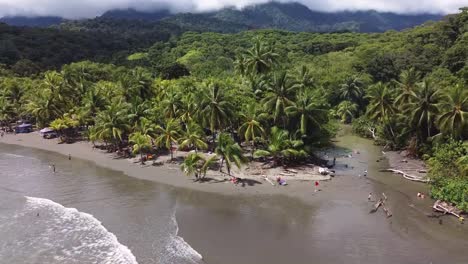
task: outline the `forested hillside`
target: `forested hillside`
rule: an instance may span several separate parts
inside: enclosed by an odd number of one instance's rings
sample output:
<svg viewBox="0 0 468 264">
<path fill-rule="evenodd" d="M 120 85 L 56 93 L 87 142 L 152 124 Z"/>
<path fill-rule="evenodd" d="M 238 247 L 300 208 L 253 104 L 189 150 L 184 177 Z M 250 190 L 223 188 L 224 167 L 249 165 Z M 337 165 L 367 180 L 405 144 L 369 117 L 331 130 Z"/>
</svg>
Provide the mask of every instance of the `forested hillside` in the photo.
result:
<svg viewBox="0 0 468 264">
<path fill-rule="evenodd" d="M 88 139 L 104 141 L 112 151 L 132 142 L 143 149 L 152 139 L 161 148 L 171 151 L 176 143 L 187 149 L 216 151 L 230 167 L 246 161 L 244 154 L 249 152 L 252 159 L 271 159 L 275 165 L 301 162 L 311 157 L 315 148 L 328 144 L 336 129 L 336 122 L 352 123 L 356 133 L 372 138 L 387 149 L 406 149 L 409 154 L 427 159 L 430 165 L 434 197 L 454 202 L 464 210 L 468 210 L 468 151 L 462 140 L 468 139 L 468 9 L 463 9 L 460 14 L 446 17 L 443 21 L 429 24 L 401 32 L 393 31 L 372 34 L 358 33 L 298 33 L 274 30 L 257 30 L 231 34 L 186 32 L 179 36 L 163 31 L 159 35 L 156 27 L 147 28 L 151 37 L 139 42 L 138 32 L 132 33 L 132 24 L 113 27 L 113 20 L 84 27 L 79 24 L 67 31 L 15 28 L 2 25 L 1 58 L 5 64 L 0 69 L 0 119 L 5 127 L 17 119 L 27 119 L 41 127 L 52 126 L 65 138 L 74 136 L 77 127 L 86 128 Z M 188 161 L 198 176 L 200 157 L 195 154 Z M 87 57 L 96 61 L 117 61 L 113 64 L 87 61 L 67 64 Z M 45 66 L 33 72 L 25 71 L 31 63 Z M 61 66 L 61 70 L 43 72 L 47 67 Z M 127 27 L 119 36 L 115 30 L 120 27 Z M 149 42 L 152 47 L 144 48 Z"/>
<path fill-rule="evenodd" d="M 64 23 L 63 27 L 68 28 L 68 23 L 82 28 L 111 19 L 120 21 L 124 20 L 133 23 L 139 20 L 144 28 L 154 25 L 154 22 L 163 21 L 179 27 L 185 30 L 204 32 L 209 31 L 224 33 L 234 33 L 250 29 L 276 29 L 301 32 L 382 32 L 388 30 L 400 30 L 423 24 L 430 20 L 436 21 L 441 19 L 442 15 L 432 14 L 402 14 L 378 12 L 373 10 L 352 12 L 323 12 L 310 10 L 307 6 L 297 3 L 281 3 L 272 1 L 264 4 L 250 5 L 241 9 L 231 8 L 224 8 L 218 11 L 198 13 L 171 13 L 167 10 L 147 11 L 137 11 L 133 9 L 119 10 L 111 10 L 94 19 L 67 21 L 54 17 L 40 17 L 36 18 L 18 17 L 12 17 L 0 18 L 0 22 L 4 22 L 13 25 L 36 26 L 49 26 Z M 144 21 L 149 25 L 143 25 Z"/>
</svg>

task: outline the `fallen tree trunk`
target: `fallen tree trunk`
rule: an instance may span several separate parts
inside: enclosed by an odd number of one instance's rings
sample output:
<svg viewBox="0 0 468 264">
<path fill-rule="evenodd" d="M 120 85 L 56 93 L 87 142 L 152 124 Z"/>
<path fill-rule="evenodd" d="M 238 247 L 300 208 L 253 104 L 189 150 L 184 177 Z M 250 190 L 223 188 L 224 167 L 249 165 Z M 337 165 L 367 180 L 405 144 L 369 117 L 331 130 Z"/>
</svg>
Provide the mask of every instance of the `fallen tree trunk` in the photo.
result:
<svg viewBox="0 0 468 264">
<path fill-rule="evenodd" d="M 406 179 L 413 181 L 428 183 L 430 182 L 430 179 L 420 177 L 408 174 L 400 170 L 390 169 L 384 169 L 379 171 L 384 172 L 391 172 L 395 173 L 400 174 Z"/>
<path fill-rule="evenodd" d="M 446 202 L 443 202 L 439 200 L 438 200 L 434 203 L 433 208 L 433 209 L 439 212 L 441 212 L 445 214 L 451 214 L 455 216 L 460 219 L 462 211 L 451 205 Z"/>
</svg>

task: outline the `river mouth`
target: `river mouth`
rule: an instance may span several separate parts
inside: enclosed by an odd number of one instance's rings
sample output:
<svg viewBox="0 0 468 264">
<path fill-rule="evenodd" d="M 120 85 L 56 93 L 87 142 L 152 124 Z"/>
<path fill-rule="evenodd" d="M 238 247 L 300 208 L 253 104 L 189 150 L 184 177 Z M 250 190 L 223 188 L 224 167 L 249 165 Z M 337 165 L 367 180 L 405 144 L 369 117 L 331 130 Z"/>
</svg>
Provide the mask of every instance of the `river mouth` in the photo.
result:
<svg viewBox="0 0 468 264">
<path fill-rule="evenodd" d="M 7 248 L 8 252 L 0 251 L 0 264 L 13 249 L 12 241 L 20 239 L 24 242 L 17 245 L 15 259 L 9 259 L 11 263 L 39 263 L 40 257 L 49 256 L 48 263 L 78 263 L 71 261 L 54 262 L 54 253 L 61 249 L 59 245 L 48 249 L 28 246 L 32 238 L 26 233 L 22 238 L 10 228 L 8 233 L 3 229 L 4 224 L 11 223 L 11 200 L 26 196 L 45 198 L 69 208 L 75 208 L 98 219 L 109 233 L 114 234 L 119 244 L 128 248 L 139 263 L 268 263 L 345 263 L 468 263 L 466 227 L 449 218 L 445 218 L 441 226 L 437 220 L 426 217 L 424 213 L 430 212 L 430 200 L 419 201 L 414 194 L 418 191 L 427 191 L 427 186 L 417 183 L 408 182 L 395 175 L 377 172 L 386 164 L 375 160 L 380 154 L 380 149 L 367 140 L 345 133 L 337 138 L 337 149 L 329 150 L 329 156 L 342 154 L 354 150 L 359 150 L 360 154 L 337 159 L 339 171 L 333 180 L 320 186 L 323 191 L 305 193 L 296 198 L 275 195 L 245 196 L 235 197 L 176 188 L 130 177 L 118 172 L 101 168 L 92 163 L 75 159 L 71 163 L 62 156 L 47 152 L 12 146 L 0 146 L 0 185 L 1 189 L 0 216 L 0 248 Z M 369 214 L 372 204 L 367 201 L 369 191 L 376 195 L 385 192 L 389 199 L 389 207 L 394 217 L 387 219 L 382 212 Z M 38 223 L 36 210 L 29 213 L 18 228 Z M 53 162 L 61 171 L 53 175 L 47 166 Z M 39 257 L 26 262 L 22 261 L 22 253 Z M 112 263 L 101 260 L 81 263 Z M 368 177 L 359 176 L 364 170 L 368 170 Z"/>
</svg>

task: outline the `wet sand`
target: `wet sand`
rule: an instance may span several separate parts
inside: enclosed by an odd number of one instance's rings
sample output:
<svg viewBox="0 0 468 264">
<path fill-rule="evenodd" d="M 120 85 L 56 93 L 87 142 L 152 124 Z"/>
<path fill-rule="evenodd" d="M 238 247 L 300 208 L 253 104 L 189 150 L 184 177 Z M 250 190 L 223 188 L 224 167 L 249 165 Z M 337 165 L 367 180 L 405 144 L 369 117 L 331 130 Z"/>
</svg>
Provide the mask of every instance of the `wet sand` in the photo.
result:
<svg viewBox="0 0 468 264">
<path fill-rule="evenodd" d="M 9 134 L 0 139 L 0 143 L 15 145 L 55 152 L 64 155 L 67 160 L 69 153 L 73 158 L 77 158 L 94 162 L 98 165 L 110 169 L 124 172 L 128 176 L 149 180 L 177 187 L 227 195 L 271 195 L 282 194 L 302 199 L 309 202 L 318 198 L 314 196 L 314 181 L 288 181 L 288 186 L 273 186 L 268 182 L 259 177 L 243 187 L 240 185 L 235 185 L 230 182 L 216 180 L 223 177 L 220 173 L 218 178 L 207 182 L 194 182 L 194 178 L 184 175 L 178 164 L 165 164 L 161 166 L 152 166 L 150 162 L 143 166 L 136 162 L 132 162 L 128 159 L 120 158 L 115 158 L 113 155 L 102 150 L 92 148 L 92 144 L 88 142 L 78 142 L 71 144 L 58 144 L 56 140 L 50 140 L 44 139 L 36 132 L 28 134 L 19 134 L 15 135 Z M 321 181 L 320 188 L 333 188 L 332 182 Z M 317 177 L 316 180 L 325 179 L 329 179 L 329 177 Z M 269 178 L 274 181 L 274 176 Z"/>
</svg>

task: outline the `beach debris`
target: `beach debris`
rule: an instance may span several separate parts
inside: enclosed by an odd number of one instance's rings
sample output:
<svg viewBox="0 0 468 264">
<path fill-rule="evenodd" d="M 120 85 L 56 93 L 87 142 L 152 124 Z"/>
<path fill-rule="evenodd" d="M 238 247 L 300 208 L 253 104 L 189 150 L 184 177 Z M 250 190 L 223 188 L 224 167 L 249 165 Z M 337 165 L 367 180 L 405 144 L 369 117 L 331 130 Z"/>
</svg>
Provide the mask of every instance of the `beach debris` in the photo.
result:
<svg viewBox="0 0 468 264">
<path fill-rule="evenodd" d="M 322 175 L 327 175 L 331 172 L 326 168 L 324 168 L 320 167 L 319 169 L 319 173 Z"/>
<path fill-rule="evenodd" d="M 264 180 L 268 182 L 273 186 L 275 186 L 275 183 L 269 179 L 266 175 L 262 175 Z"/>
<path fill-rule="evenodd" d="M 387 217 L 388 218 L 389 218 L 393 215 L 392 214 L 389 209 L 385 206 L 385 202 L 386 202 L 388 198 L 387 197 L 384 192 L 383 194 L 382 192 L 382 198 L 380 198 L 374 206 L 374 208 L 369 212 L 372 213 L 376 213 L 381 206 L 382 208 L 385 213 Z"/>
<path fill-rule="evenodd" d="M 413 175 L 408 174 L 400 170 L 390 169 L 384 169 L 379 171 L 384 172 L 392 172 L 397 174 L 401 174 L 404 178 L 409 180 L 414 181 L 428 183 L 430 182 L 430 179 Z"/>
<path fill-rule="evenodd" d="M 452 204 L 439 200 L 438 200 L 434 203 L 433 208 L 434 210 L 438 212 L 441 212 L 445 214 L 450 214 L 456 216 L 459 220 L 461 222 L 465 221 L 463 220 L 465 219 L 461 216 L 462 212 L 461 210 L 457 208 Z"/>
<path fill-rule="evenodd" d="M 368 197 L 368 201 L 371 201 L 372 199 L 372 193 L 369 193 Z"/>
</svg>

